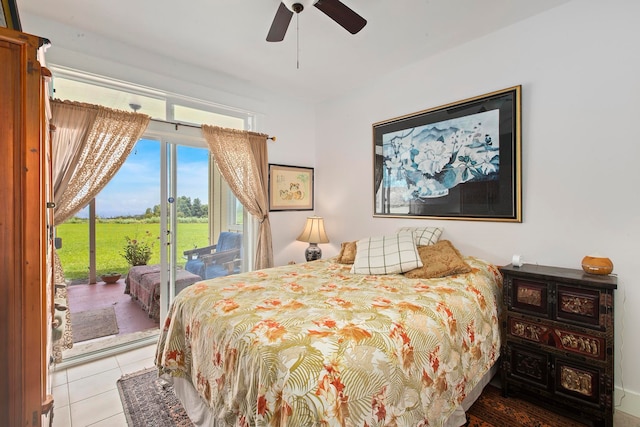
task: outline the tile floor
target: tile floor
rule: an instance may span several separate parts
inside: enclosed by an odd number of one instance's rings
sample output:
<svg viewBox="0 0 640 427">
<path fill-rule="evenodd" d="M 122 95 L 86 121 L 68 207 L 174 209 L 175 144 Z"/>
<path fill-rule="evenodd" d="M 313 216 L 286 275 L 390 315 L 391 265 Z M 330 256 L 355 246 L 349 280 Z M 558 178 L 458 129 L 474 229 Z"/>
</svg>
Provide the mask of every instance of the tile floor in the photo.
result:
<svg viewBox="0 0 640 427">
<path fill-rule="evenodd" d="M 55 400 L 53 427 L 128 427 L 117 387 L 117 380 L 123 375 L 153 367 L 156 344 L 154 343 L 143 347 L 53 372 L 52 376 L 53 394 Z M 631 416 L 621 411 L 616 411 L 614 417 L 614 426 L 619 427 L 640 427 L 640 419 Z"/>
<path fill-rule="evenodd" d="M 82 427 L 91 426 L 126 427 L 127 424 L 116 382 L 123 375 L 153 367 L 154 356 L 156 343 L 150 345 L 68 368 L 54 371 L 52 375 L 52 391 L 55 401 L 53 427 Z"/>
</svg>

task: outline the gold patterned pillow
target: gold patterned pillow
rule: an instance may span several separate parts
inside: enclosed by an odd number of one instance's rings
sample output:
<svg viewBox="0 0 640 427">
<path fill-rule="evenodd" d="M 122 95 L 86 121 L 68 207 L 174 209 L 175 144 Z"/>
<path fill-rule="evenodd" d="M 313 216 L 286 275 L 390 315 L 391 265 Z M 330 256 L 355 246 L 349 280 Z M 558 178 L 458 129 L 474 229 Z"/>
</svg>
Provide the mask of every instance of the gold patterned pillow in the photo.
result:
<svg viewBox="0 0 640 427">
<path fill-rule="evenodd" d="M 355 259 L 357 247 L 357 241 L 353 241 L 351 242 L 343 242 L 341 245 L 341 249 L 339 254 L 337 258 L 337 263 L 348 264 L 353 264 Z"/>
<path fill-rule="evenodd" d="M 447 240 L 441 240 L 434 244 L 425 246 L 418 246 L 418 252 L 424 266 L 404 273 L 405 276 L 411 278 L 436 278 L 445 277 L 450 275 L 467 273 L 471 271 L 471 267 L 465 262 L 457 249 Z"/>
</svg>

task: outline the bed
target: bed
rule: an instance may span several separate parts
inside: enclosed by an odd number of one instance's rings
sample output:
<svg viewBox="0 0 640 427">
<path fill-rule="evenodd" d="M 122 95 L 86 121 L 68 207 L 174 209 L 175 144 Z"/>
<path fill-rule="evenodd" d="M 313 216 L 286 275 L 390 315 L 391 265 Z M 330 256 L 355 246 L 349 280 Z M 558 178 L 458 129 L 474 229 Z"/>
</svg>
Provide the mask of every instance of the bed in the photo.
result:
<svg viewBox="0 0 640 427">
<path fill-rule="evenodd" d="M 158 341 L 155 361 L 161 375 L 170 379 L 195 425 L 234 426 L 421 426 L 462 425 L 465 421 L 464 413 L 491 377 L 491 370 L 499 356 L 500 339 L 498 310 L 502 286 L 501 275 L 495 266 L 474 257 L 463 257 L 471 272 L 435 279 L 412 279 L 400 274 L 351 274 L 351 265 L 339 263 L 336 258 L 280 267 L 198 282 L 181 292 L 171 305 Z"/>
</svg>

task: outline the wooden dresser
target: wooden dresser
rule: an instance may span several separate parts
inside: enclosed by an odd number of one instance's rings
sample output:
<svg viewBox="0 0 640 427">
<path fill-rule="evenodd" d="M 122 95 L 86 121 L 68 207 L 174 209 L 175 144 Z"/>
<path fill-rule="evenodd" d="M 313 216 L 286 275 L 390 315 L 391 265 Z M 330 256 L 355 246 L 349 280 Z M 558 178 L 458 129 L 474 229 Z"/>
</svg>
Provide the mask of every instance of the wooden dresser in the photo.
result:
<svg viewBox="0 0 640 427">
<path fill-rule="evenodd" d="M 503 334 L 501 378 L 504 396 L 516 394 L 520 397 L 533 400 L 589 425 L 613 426 L 614 346 L 614 302 L 613 293 L 617 286 L 617 279 L 613 276 L 602 276 L 586 274 L 581 270 L 526 264 L 520 267 L 508 266 L 501 268 L 504 278 Z"/>
<path fill-rule="evenodd" d="M 52 306 L 51 241 L 46 230 L 52 218 L 52 209 L 46 207 L 50 190 L 49 168 L 50 162 L 45 78 L 48 74 L 37 59 L 45 39 L 0 27 L 0 271 L 3 279 L 0 285 L 0 349 L 0 368 L 2 372 L 0 384 L 0 410 L 2 426 L 39 426 L 48 421 L 53 403 L 50 393 L 49 370 L 49 359 Z"/>
</svg>

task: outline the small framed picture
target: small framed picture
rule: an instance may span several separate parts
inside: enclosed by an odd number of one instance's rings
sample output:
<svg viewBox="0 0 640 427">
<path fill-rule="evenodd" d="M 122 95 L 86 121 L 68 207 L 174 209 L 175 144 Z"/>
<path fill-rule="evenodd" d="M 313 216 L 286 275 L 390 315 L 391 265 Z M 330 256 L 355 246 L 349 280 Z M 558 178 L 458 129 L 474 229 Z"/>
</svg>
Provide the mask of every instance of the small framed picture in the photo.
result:
<svg viewBox="0 0 640 427">
<path fill-rule="evenodd" d="M 269 164 L 269 207 L 270 211 L 283 211 L 292 210 L 297 211 L 310 210 L 314 209 L 314 168 L 292 166 L 273 164 Z"/>
</svg>

